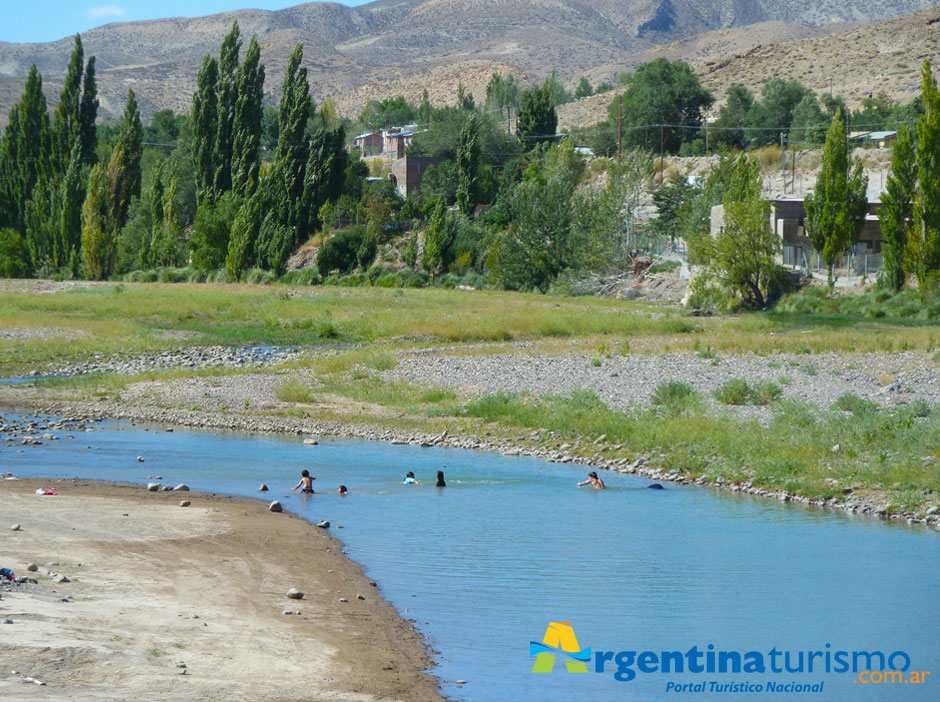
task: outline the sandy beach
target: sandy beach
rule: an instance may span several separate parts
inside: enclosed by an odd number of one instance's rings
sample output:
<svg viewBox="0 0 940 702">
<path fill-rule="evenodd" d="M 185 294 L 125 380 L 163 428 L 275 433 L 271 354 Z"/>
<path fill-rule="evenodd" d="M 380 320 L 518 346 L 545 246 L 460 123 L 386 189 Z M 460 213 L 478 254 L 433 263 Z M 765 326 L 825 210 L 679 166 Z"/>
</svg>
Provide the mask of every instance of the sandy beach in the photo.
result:
<svg viewBox="0 0 940 702">
<path fill-rule="evenodd" d="M 21 700 L 298 700 L 426 702 L 440 699 L 433 677 L 422 672 L 430 663 L 421 639 L 342 552 L 342 545 L 324 531 L 293 515 L 270 513 L 265 502 L 196 493 L 147 492 L 144 487 L 77 480 L 30 480 L 0 481 L 1 567 L 13 568 L 17 577 L 34 577 L 38 584 L 0 586 L 0 620 L 13 619 L 13 624 L 0 624 L 0 698 Z M 306 593 L 303 600 L 288 599 L 286 592 L 293 587 Z M 57 490 L 58 496 L 35 495 L 39 486 Z M 65 575 L 69 582 L 54 582 L 55 574 Z M 30 562 L 38 565 L 37 572 L 26 572 Z"/>
</svg>

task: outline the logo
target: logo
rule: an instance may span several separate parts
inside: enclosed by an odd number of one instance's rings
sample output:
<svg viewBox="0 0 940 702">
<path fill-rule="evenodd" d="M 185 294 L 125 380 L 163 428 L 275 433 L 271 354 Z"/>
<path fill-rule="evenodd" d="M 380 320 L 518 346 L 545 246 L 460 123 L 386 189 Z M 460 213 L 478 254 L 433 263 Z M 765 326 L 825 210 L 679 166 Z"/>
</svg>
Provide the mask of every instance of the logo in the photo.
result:
<svg viewBox="0 0 940 702">
<path fill-rule="evenodd" d="M 552 673 L 557 652 L 566 658 L 566 668 L 569 673 L 587 673 L 587 664 L 592 659 L 590 646 L 582 651 L 579 646 L 570 622 L 550 622 L 546 630 L 542 642 L 530 641 L 530 656 L 536 657 L 532 672 L 537 673 Z"/>
</svg>

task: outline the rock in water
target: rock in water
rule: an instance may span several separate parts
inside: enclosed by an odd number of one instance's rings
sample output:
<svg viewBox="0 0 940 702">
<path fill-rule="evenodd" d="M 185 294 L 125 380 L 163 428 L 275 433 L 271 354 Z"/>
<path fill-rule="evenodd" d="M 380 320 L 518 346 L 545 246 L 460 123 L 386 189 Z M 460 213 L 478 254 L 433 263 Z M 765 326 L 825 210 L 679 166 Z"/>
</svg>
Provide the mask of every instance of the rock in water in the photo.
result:
<svg viewBox="0 0 940 702">
<path fill-rule="evenodd" d="M 319 442 L 315 439 L 308 438 L 303 441 L 303 444 L 307 446 L 317 446 Z"/>
<path fill-rule="evenodd" d="M 648 489 L 661 490 L 665 489 L 664 488 L 661 484 L 657 483 L 654 483 L 647 486 Z"/>
<path fill-rule="evenodd" d="M 179 484 L 172 489 L 175 491 L 189 491 L 190 489 L 187 484 L 182 483 L 180 484 Z"/>
<path fill-rule="evenodd" d="M 151 492 L 155 492 L 159 491 L 161 487 L 159 483 L 148 483 L 147 486 L 147 490 Z"/>
<path fill-rule="evenodd" d="M 269 511 L 279 513 L 283 511 L 282 506 L 279 501 L 275 500 L 270 503 L 269 507 Z"/>
<path fill-rule="evenodd" d="M 192 503 L 188 500 L 184 500 L 180 502 L 180 507 L 189 507 L 191 504 Z"/>
<path fill-rule="evenodd" d="M 259 488 L 258 490 L 262 492 L 268 491 L 269 489 L 267 485 L 263 483 L 262 483 Z"/>
<path fill-rule="evenodd" d="M 137 462 L 144 462 L 144 458 L 142 456 L 138 456 L 137 458 Z"/>
<path fill-rule="evenodd" d="M 317 523 L 317 526 L 325 529 L 330 527 L 330 522 L 325 520 Z"/>
<path fill-rule="evenodd" d="M 291 599 L 304 599 L 304 593 L 300 590 L 296 588 L 290 588 L 287 593 L 287 597 Z"/>
</svg>

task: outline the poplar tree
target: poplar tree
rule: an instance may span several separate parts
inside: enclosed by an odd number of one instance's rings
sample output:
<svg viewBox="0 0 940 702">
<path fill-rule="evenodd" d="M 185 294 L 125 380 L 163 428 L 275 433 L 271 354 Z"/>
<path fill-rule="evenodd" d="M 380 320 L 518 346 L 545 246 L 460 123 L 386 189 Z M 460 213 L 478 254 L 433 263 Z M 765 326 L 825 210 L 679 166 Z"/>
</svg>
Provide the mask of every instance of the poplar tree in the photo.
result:
<svg viewBox="0 0 940 702">
<path fill-rule="evenodd" d="M 93 165 L 97 162 L 97 155 L 96 150 L 97 144 L 96 121 L 99 102 L 97 95 L 95 56 L 91 56 L 88 60 L 85 70 L 80 108 L 81 154 L 81 159 L 84 164 Z"/>
<path fill-rule="evenodd" d="M 535 87 L 523 92 L 520 97 L 517 124 L 517 136 L 527 149 L 531 149 L 538 143 L 551 140 L 557 128 L 557 115 L 552 99 L 550 87 L 546 85 L 541 87 Z"/>
<path fill-rule="evenodd" d="M 102 280 L 109 274 L 116 252 L 115 240 L 108 225 L 109 196 L 108 191 L 108 168 L 101 162 L 93 168 L 89 176 L 87 192 L 82 211 L 82 247 L 84 258 L 86 277 L 90 280 Z M 114 148 L 116 152 L 121 149 L 120 144 Z"/>
<path fill-rule="evenodd" d="M 54 167 L 57 172 L 64 174 L 67 168 L 73 145 L 81 140 L 82 134 L 81 109 L 81 94 L 83 67 L 83 49 L 80 35 L 76 34 L 74 41 L 74 46 L 67 69 L 62 90 L 54 114 L 53 123 L 54 141 L 53 139 Z"/>
<path fill-rule="evenodd" d="M 929 61 L 925 59 L 922 70 L 922 98 L 924 110 L 917 123 L 917 143 L 916 150 L 917 172 L 917 187 L 913 203 L 912 222 L 906 243 L 905 256 L 906 269 L 915 275 L 922 300 L 926 297 L 928 290 L 936 289 L 940 272 L 940 192 L 940 95 L 936 81 L 932 76 Z"/>
<path fill-rule="evenodd" d="M 324 205 L 339 198 L 342 194 L 346 176 L 346 169 L 349 162 L 349 155 L 345 148 L 345 129 L 340 125 L 335 131 L 322 128 L 317 129 L 310 141 L 310 152 L 305 171 L 305 189 L 303 200 L 308 203 L 309 211 L 308 221 L 311 229 L 317 229 L 320 225 L 319 211 Z"/>
<path fill-rule="evenodd" d="M 815 187 L 804 199 L 806 212 L 805 225 L 811 244 L 826 263 L 828 271 L 828 285 L 831 291 L 834 285 L 833 269 L 840 255 L 849 247 L 856 244 L 868 210 L 867 195 L 867 179 L 860 160 L 856 157 L 850 167 L 848 147 L 841 111 L 837 111 L 828 131 Z"/>
<path fill-rule="evenodd" d="M 474 111 L 465 123 L 460 133 L 456 160 L 458 172 L 457 201 L 461 211 L 467 216 L 471 216 L 478 202 L 479 195 L 478 178 L 481 154 L 479 139 L 479 119 Z"/>
<path fill-rule="evenodd" d="M 904 262 L 904 254 L 913 216 L 913 199 L 915 195 L 917 183 L 917 164 L 909 126 L 903 125 L 898 128 L 898 139 L 893 143 L 891 167 L 882 196 L 883 205 L 877 212 L 884 240 L 882 252 L 884 261 L 879 280 L 883 285 L 897 292 L 903 288 L 906 277 Z"/>
<path fill-rule="evenodd" d="M 260 63 L 260 49 L 255 36 L 252 36 L 243 62 L 239 69 L 237 79 L 237 100 L 235 105 L 234 120 L 233 149 L 231 156 L 231 172 L 232 188 L 238 196 L 244 197 L 252 194 L 258 182 L 260 161 L 259 153 L 263 110 L 262 104 L 265 69 Z"/>
<path fill-rule="evenodd" d="M 73 144 L 66 171 L 57 189 L 58 216 L 55 226 L 55 238 L 53 246 L 53 266 L 57 270 L 65 266 L 71 266 L 73 276 L 77 275 L 81 244 L 81 213 L 86 190 L 86 169 L 81 160 L 82 141 L 78 140 Z"/>
<path fill-rule="evenodd" d="M 213 187 L 215 169 L 213 163 L 218 120 L 218 103 L 216 89 L 218 77 L 218 61 L 206 54 L 197 79 L 197 91 L 193 97 L 192 119 L 193 133 L 193 153 L 197 202 L 214 201 Z"/>
<path fill-rule="evenodd" d="M 122 120 L 118 143 L 121 147 L 119 158 L 116 160 L 113 154 L 108 170 L 110 198 L 110 215 L 114 230 L 120 230 L 126 222 L 131 198 L 140 196 L 141 182 L 142 129 L 139 112 L 133 90 L 129 90 L 128 98 Z"/>
<path fill-rule="evenodd" d="M 241 44 L 239 27 L 236 20 L 221 43 L 218 67 L 217 94 L 217 111 L 216 132 L 212 160 L 214 169 L 213 178 L 214 200 L 232 188 L 232 168 L 234 127 L 236 107 L 238 100 L 238 86 L 236 82 Z"/>
</svg>

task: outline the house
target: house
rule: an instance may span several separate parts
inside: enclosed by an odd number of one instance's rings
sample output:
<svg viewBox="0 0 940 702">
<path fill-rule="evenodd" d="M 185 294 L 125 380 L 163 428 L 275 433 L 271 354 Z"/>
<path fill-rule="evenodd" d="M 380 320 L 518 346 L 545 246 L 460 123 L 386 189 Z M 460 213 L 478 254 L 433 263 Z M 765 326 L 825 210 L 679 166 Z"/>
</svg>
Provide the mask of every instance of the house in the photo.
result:
<svg viewBox="0 0 940 702">
<path fill-rule="evenodd" d="M 383 152 L 392 160 L 402 158 L 405 154 L 405 150 L 410 144 L 417 131 L 412 127 L 416 125 L 409 125 L 405 127 L 392 127 L 382 131 L 383 143 Z"/>
<path fill-rule="evenodd" d="M 811 244 L 805 229 L 806 210 L 803 197 L 782 197 L 773 201 L 773 229 L 783 242 L 783 265 L 808 268 L 819 267 L 818 257 Z M 882 205 L 881 200 L 871 199 L 868 203 L 868 210 L 862 230 L 860 231 L 858 243 L 850 253 L 855 262 L 856 273 L 860 275 L 872 272 L 880 267 L 882 246 L 884 241 L 877 212 Z"/>
<path fill-rule="evenodd" d="M 354 137 L 354 145 L 360 152 L 363 157 L 376 156 L 381 154 L 383 150 L 383 136 L 381 132 L 367 132 Z"/>
<path fill-rule="evenodd" d="M 402 198 L 406 198 L 412 193 L 420 189 L 421 182 L 425 172 L 430 166 L 438 164 L 445 159 L 439 157 L 421 156 L 409 156 L 405 155 L 392 163 L 389 178 L 393 183 Z"/>
<path fill-rule="evenodd" d="M 849 142 L 854 145 L 859 146 L 873 146 L 884 147 L 897 139 L 897 131 L 861 131 L 859 132 L 852 132 L 849 137 Z"/>
</svg>

